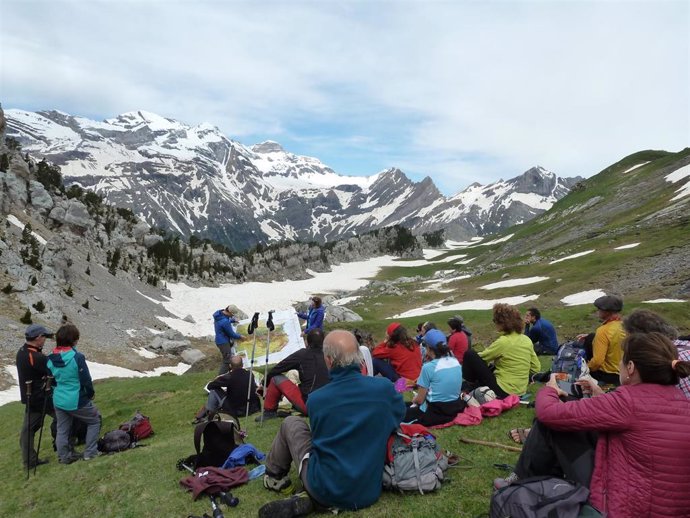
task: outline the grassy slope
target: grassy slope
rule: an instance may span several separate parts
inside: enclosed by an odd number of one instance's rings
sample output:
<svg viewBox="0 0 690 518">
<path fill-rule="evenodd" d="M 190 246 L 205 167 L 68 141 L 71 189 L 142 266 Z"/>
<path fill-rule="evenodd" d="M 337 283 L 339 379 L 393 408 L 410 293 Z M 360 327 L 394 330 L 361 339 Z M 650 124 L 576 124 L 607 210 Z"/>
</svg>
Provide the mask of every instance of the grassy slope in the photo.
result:
<svg viewBox="0 0 690 518">
<path fill-rule="evenodd" d="M 0 476 L 3 482 L 0 516 L 100 516 L 119 517 L 200 515 L 209 510 L 207 500 L 192 502 L 191 497 L 177 486 L 183 475 L 175 469 L 175 460 L 193 453 L 193 427 L 188 423 L 204 399 L 203 386 L 212 373 L 129 380 L 111 380 L 96 384 L 97 404 L 104 418 L 103 431 L 113 429 L 139 409 L 151 417 L 156 434 L 145 442 L 147 447 L 64 466 L 58 464 L 54 452 L 41 448 L 51 461 L 27 482 L 21 468 L 21 458 L 17 441 L 23 406 L 17 403 L 0 407 Z M 520 406 L 499 417 L 485 420 L 480 427 L 454 428 L 438 431 L 441 446 L 463 456 L 462 467 L 448 470 L 449 481 L 439 493 L 428 496 L 387 494 L 374 506 L 359 513 L 360 516 L 452 516 L 473 517 L 487 510 L 492 479 L 503 472 L 493 468 L 493 463 L 515 463 L 517 453 L 478 446 L 463 445 L 458 442 L 460 436 L 511 444 L 504 433 L 511 427 L 529 425 L 533 412 Z M 255 516 L 258 507 L 274 498 L 257 480 L 232 492 L 242 500 L 236 511 L 228 511 L 227 515 Z M 281 420 L 268 421 L 261 429 L 250 417 L 248 442 L 267 452 Z"/>
<path fill-rule="evenodd" d="M 457 301 L 535 293 L 541 294 L 536 303 L 557 326 L 561 340 L 594 328 L 597 323 L 590 306 L 565 307 L 559 301 L 563 296 L 593 288 L 616 289 L 616 280 L 609 275 L 613 263 L 620 276 L 634 275 L 636 267 L 644 261 L 653 261 L 674 247 L 687 246 L 690 235 L 687 219 L 674 222 L 662 229 L 637 225 L 644 217 L 665 207 L 676 187 L 655 180 L 667 166 L 690 155 L 689 150 L 674 154 L 649 150 L 629 156 L 586 181 L 586 190 L 573 193 L 557 203 L 546 216 L 508 231 L 516 235 L 507 243 L 450 252 L 436 258 L 432 264 L 415 268 L 391 267 L 377 277 L 382 280 L 415 275 L 429 276 L 440 270 L 456 270 L 459 275 L 482 266 L 487 272 L 479 277 L 446 284 L 443 288 L 454 288 L 454 293 L 417 292 L 423 286 L 415 282 L 397 285 L 407 292 L 402 296 L 383 295 L 372 289 L 351 308 L 365 317 L 365 321 L 341 325 L 369 330 L 381 339 L 391 314 L 453 296 Z M 180 376 L 130 380 L 112 380 L 97 384 L 97 402 L 104 418 L 104 431 L 114 428 L 138 409 L 151 416 L 156 434 L 144 448 L 69 466 L 60 466 L 50 451 L 51 464 L 41 467 L 38 476 L 26 483 L 22 471 L 17 439 L 23 407 L 17 403 L 0 407 L 0 476 L 3 481 L 0 516 L 185 516 L 209 511 L 206 501 L 195 502 L 177 486 L 182 474 L 175 470 L 175 460 L 192 453 L 192 428 L 188 423 L 205 398 L 201 388 L 213 374 L 199 373 Z M 439 493 L 425 496 L 385 494 L 375 506 L 360 513 L 364 516 L 454 516 L 473 517 L 487 510 L 493 478 L 501 475 L 493 463 L 514 463 L 518 454 L 485 447 L 460 445 L 459 436 L 509 443 L 506 430 L 530 424 L 534 411 L 521 407 L 496 418 L 485 420 L 480 427 L 454 428 L 438 431 L 439 443 L 463 456 L 463 467 L 449 470 L 450 481 Z M 641 201 L 635 207 L 613 212 L 588 232 L 586 239 L 555 244 L 550 239 L 568 232 L 574 226 L 587 224 L 579 214 L 564 216 L 563 211 L 581 204 L 594 196 L 614 199 L 616 190 L 639 183 L 656 187 L 640 193 Z M 242 501 L 236 512 L 244 516 L 254 516 L 259 506 L 273 498 L 257 481 L 235 491 Z M 475 333 L 476 346 L 482 348 L 496 338 L 489 311 L 463 311 L 463 316 Z M 647 306 L 660 312 L 686 332 L 690 331 L 689 303 Z M 479 287 L 500 280 L 505 272 L 514 278 L 543 275 L 551 278 L 539 284 L 488 291 Z M 268 421 L 261 430 L 253 421 L 248 422 L 249 441 L 266 452 L 280 422 Z M 663 285 L 648 286 L 626 295 L 626 312 L 641 305 L 641 300 L 667 295 Z M 595 247 L 598 253 L 548 266 L 548 260 Z M 442 324 L 453 312 L 440 311 L 429 317 L 418 317 L 402 320 L 409 328 L 428 318 Z M 471 264 L 454 266 L 444 260 L 465 254 L 476 259 Z M 647 159 L 653 162 L 623 176 L 621 172 Z M 633 242 L 644 243 L 636 248 L 616 252 L 612 248 Z M 532 254 L 532 245 L 540 250 L 538 263 L 526 264 Z"/>
</svg>

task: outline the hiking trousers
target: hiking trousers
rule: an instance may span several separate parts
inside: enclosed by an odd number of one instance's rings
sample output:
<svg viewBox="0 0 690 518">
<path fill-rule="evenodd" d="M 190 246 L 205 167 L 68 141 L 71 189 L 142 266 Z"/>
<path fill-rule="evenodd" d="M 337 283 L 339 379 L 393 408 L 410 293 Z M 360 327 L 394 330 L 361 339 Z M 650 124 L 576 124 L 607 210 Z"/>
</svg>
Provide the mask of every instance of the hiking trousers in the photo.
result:
<svg viewBox="0 0 690 518">
<path fill-rule="evenodd" d="M 75 410 L 63 410 L 56 407 L 55 411 L 57 418 L 57 431 L 56 444 L 58 457 L 62 461 L 67 461 L 72 453 L 71 447 L 69 443 L 69 438 L 74 418 L 87 424 L 85 443 L 84 457 L 95 457 L 98 453 L 97 445 L 101 427 L 101 416 L 96 406 L 90 400 L 86 405 Z"/>
<path fill-rule="evenodd" d="M 42 411 L 30 410 L 28 414 L 25 412 L 19 440 L 24 466 L 33 466 L 37 460 L 37 453 L 34 448 L 35 434 L 41 428 L 41 419 Z M 49 409 L 46 412 L 46 416 L 54 417 L 53 411 Z"/>
<path fill-rule="evenodd" d="M 299 387 L 283 375 L 274 375 L 271 379 L 267 387 L 264 403 L 264 411 L 276 411 L 278 407 L 281 397 L 285 396 L 292 405 L 300 412 L 305 415 L 307 414 L 307 409 Z"/>
<path fill-rule="evenodd" d="M 230 361 L 235 352 L 234 343 L 230 342 L 225 344 L 217 345 L 217 346 L 221 353 L 221 361 L 218 373 L 220 375 L 227 373 L 230 369 Z"/>
<path fill-rule="evenodd" d="M 591 432 L 573 432 L 555 431 L 535 419 L 523 446 L 515 471 L 520 479 L 537 476 L 554 476 L 578 483 L 589 488 L 594 466 L 594 457 L 598 434 Z"/>
<path fill-rule="evenodd" d="M 312 447 L 311 431 L 306 421 L 296 416 L 288 416 L 283 422 L 272 444 L 265 462 L 266 468 L 266 473 L 275 478 L 281 478 L 287 475 L 293 462 L 298 471 L 301 480 L 306 488 L 306 467 Z"/>
</svg>

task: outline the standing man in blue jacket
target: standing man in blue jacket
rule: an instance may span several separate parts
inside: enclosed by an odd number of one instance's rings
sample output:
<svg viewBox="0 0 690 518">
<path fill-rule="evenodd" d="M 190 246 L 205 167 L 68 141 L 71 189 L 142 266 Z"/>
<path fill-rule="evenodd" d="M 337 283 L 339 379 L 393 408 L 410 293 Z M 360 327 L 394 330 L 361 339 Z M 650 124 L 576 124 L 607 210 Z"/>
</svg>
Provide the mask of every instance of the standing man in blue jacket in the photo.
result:
<svg viewBox="0 0 690 518">
<path fill-rule="evenodd" d="M 312 511 L 315 506 L 353 510 L 365 508 L 375 503 L 381 497 L 382 477 L 388 438 L 398 427 L 405 414 L 405 407 L 402 397 L 386 378 L 363 376 L 360 370 L 362 358 L 356 338 L 350 331 L 336 330 L 326 336 L 323 347 L 326 365 L 329 369 L 330 383 L 311 393 L 307 402 L 310 425 L 303 419 L 295 416 L 286 418 L 274 440 L 266 460 L 265 488 L 289 495 L 292 483 L 288 475 L 293 462 L 306 492 L 287 499 L 270 502 L 259 509 L 259 518 L 302 516 Z"/>
<path fill-rule="evenodd" d="M 313 296 L 309 299 L 310 303 L 308 312 L 297 312 L 297 316 L 301 319 L 306 321 L 306 327 L 302 333 L 305 337 L 312 329 L 319 329 L 323 330 L 323 324 L 325 313 L 325 308 L 320 297 L 316 296 Z"/>
<path fill-rule="evenodd" d="M 525 317 L 525 329 L 524 334 L 528 336 L 534 345 L 535 352 L 539 355 L 550 355 L 557 354 L 559 345 L 555 329 L 551 322 L 541 317 L 540 311 L 536 307 L 528 308 Z"/>
<path fill-rule="evenodd" d="M 79 330 L 73 324 L 66 324 L 59 328 L 55 336 L 56 347 L 48 357 L 48 366 L 55 379 L 55 387 L 53 395 L 53 402 L 57 419 L 57 431 L 56 444 L 59 463 L 68 464 L 80 459 L 89 460 L 98 456 L 97 444 L 101 426 L 101 416 L 93 401 L 95 394 L 89 370 L 84 355 L 75 349 L 80 336 Z M 72 449 L 69 443 L 69 436 L 74 418 L 87 424 L 84 455 L 77 455 Z"/>
<path fill-rule="evenodd" d="M 232 325 L 238 322 L 234 317 L 234 313 L 228 305 L 225 309 L 217 310 L 213 315 L 215 334 L 215 345 L 219 348 L 222 357 L 218 374 L 221 375 L 229 371 L 231 358 L 236 354 L 235 347 L 235 340 L 241 340 L 242 336 L 236 332 Z"/>
</svg>

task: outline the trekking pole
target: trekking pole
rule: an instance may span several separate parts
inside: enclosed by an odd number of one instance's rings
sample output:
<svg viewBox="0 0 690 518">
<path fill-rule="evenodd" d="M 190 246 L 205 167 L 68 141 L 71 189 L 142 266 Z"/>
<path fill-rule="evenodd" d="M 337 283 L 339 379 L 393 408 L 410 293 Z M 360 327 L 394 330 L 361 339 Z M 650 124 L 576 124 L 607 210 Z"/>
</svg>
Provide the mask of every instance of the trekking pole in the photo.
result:
<svg viewBox="0 0 690 518">
<path fill-rule="evenodd" d="M 45 376 L 44 390 L 45 392 L 43 406 L 40 423 L 39 437 L 36 450 L 36 462 L 34 466 L 34 476 L 36 473 L 41 443 L 43 429 L 45 416 L 47 408 L 47 404 L 48 400 L 51 390 L 52 380 L 55 379 L 51 376 Z"/>
<path fill-rule="evenodd" d="M 265 356 L 265 365 L 263 383 L 264 405 L 267 392 L 267 374 L 269 357 L 270 341 L 270 337 L 271 333 L 275 328 L 273 321 L 273 316 L 274 310 L 268 311 L 268 318 L 266 323 L 267 331 L 266 353 Z M 260 422 L 260 426 L 262 426 L 264 417 L 264 413 L 262 410 Z"/>
<path fill-rule="evenodd" d="M 259 312 L 255 312 L 253 316 L 250 324 L 248 328 L 248 334 L 253 334 L 254 336 L 250 365 L 249 377 L 247 394 L 246 411 L 245 420 L 248 420 L 250 404 L 251 394 L 252 376 L 253 366 L 255 359 L 255 351 L 256 347 L 257 335 L 253 333 L 258 327 Z"/>
<path fill-rule="evenodd" d="M 31 431 L 30 420 L 30 409 L 32 389 L 32 381 L 30 380 L 25 382 L 26 400 L 25 418 L 26 428 L 26 463 L 27 461 L 26 468 L 27 470 L 26 477 L 27 481 L 29 479 L 31 460 L 31 446 L 30 435 Z"/>
</svg>

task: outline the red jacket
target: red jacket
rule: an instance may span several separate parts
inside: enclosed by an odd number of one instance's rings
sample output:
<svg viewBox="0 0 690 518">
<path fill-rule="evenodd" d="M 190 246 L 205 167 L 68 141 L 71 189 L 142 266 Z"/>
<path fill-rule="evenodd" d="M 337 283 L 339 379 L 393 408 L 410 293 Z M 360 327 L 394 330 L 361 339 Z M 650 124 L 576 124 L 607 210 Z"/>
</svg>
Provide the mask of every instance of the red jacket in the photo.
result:
<svg viewBox="0 0 690 518">
<path fill-rule="evenodd" d="M 467 336 L 464 332 L 460 331 L 453 331 L 450 336 L 448 342 L 449 349 L 453 352 L 453 354 L 460 364 L 462 364 L 464 355 L 468 348 L 468 340 Z"/>
<path fill-rule="evenodd" d="M 401 344 L 397 344 L 393 347 L 390 347 L 384 342 L 375 347 L 371 353 L 374 358 L 385 359 L 389 359 L 392 366 L 401 377 L 411 380 L 417 380 L 420 374 L 422 363 L 421 352 L 418 344 L 415 342 L 412 351 Z"/>
<path fill-rule="evenodd" d="M 588 399 L 562 403 L 558 398 L 556 390 L 547 387 L 539 392 L 536 399 L 536 417 L 552 429 L 564 431 L 600 431 L 596 449 L 594 470 L 590 486 L 590 503 L 609 518 L 643 517 L 647 518 L 690 517 L 690 441 L 688 435 L 690 428 L 690 402 L 677 387 L 643 383 L 622 386 L 610 393 Z"/>
</svg>

